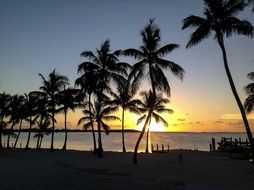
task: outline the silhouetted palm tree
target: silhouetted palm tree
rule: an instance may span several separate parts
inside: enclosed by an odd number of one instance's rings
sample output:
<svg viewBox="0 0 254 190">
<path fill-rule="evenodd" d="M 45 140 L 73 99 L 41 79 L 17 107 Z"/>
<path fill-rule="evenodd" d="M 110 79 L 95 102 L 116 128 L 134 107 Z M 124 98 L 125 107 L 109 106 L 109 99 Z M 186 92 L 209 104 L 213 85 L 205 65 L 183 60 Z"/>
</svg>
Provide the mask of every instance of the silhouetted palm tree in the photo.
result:
<svg viewBox="0 0 254 190">
<path fill-rule="evenodd" d="M 68 88 L 59 92 L 58 97 L 58 103 L 62 106 L 57 110 L 64 113 L 64 121 L 65 133 L 65 137 L 64 144 L 62 150 L 66 150 L 67 142 L 67 113 L 70 108 L 73 112 L 78 106 L 78 103 L 77 103 L 75 98 L 77 94 L 77 89 Z"/>
<path fill-rule="evenodd" d="M 44 135 L 49 135 L 50 133 L 50 127 L 49 129 L 50 123 L 50 118 L 45 116 L 46 115 L 42 115 L 36 120 L 36 124 L 38 128 L 37 127 L 36 134 L 35 133 L 34 138 L 37 138 L 37 142 L 36 149 L 39 150 L 40 150 L 42 142 Z"/>
<path fill-rule="evenodd" d="M 101 128 L 103 128 L 107 135 L 109 132 L 110 127 L 105 123 L 105 121 L 114 120 L 121 120 L 117 117 L 112 115 L 111 114 L 117 110 L 117 106 L 113 106 L 113 107 L 108 104 L 108 101 L 103 101 L 106 100 L 106 97 L 104 97 L 102 101 L 95 101 L 93 105 L 90 105 L 91 112 L 89 109 L 84 109 L 83 112 L 85 115 L 85 116 L 79 119 L 78 124 L 79 125 L 84 122 L 86 122 L 83 126 L 84 129 L 86 130 L 90 127 L 92 126 L 93 122 L 95 122 L 97 123 L 98 131 L 98 154 L 97 152 L 98 157 L 103 157 L 102 139 L 101 136 Z"/>
<path fill-rule="evenodd" d="M 17 107 L 16 112 L 18 113 L 19 121 L 20 119 L 19 123 L 19 127 L 18 132 L 13 148 L 17 148 L 16 147 L 21 131 L 22 123 L 26 116 L 27 111 L 25 107 L 25 98 L 23 95 L 21 96 L 20 97 L 19 107 Z"/>
<path fill-rule="evenodd" d="M 119 62 L 118 57 L 119 53 L 120 55 L 120 50 L 118 50 L 112 53 L 110 49 L 110 44 L 109 40 L 104 41 L 99 49 L 96 49 L 96 52 L 94 53 L 91 51 L 85 51 L 81 53 L 81 56 L 87 59 L 88 60 L 84 62 L 79 65 L 78 70 L 84 72 L 83 76 L 85 76 L 87 72 L 93 75 L 95 80 L 91 81 L 95 88 L 96 86 L 96 91 L 93 93 L 97 96 L 98 105 L 104 104 L 102 98 L 104 97 L 104 93 L 110 91 L 109 83 L 112 81 L 117 83 L 122 80 L 123 76 L 127 76 L 127 69 L 130 67 L 128 63 L 123 62 Z M 99 142 L 98 155 L 102 154 L 102 147 L 100 141 L 100 139 L 98 139 Z M 82 78 L 82 79 L 84 83 L 85 77 Z"/>
<path fill-rule="evenodd" d="M 17 136 L 13 131 L 13 127 L 20 122 L 20 107 L 23 100 L 23 96 L 17 95 L 18 94 L 11 96 L 11 101 L 10 99 L 8 115 L 10 117 L 9 122 L 10 124 L 11 122 L 11 126 L 8 133 L 7 142 L 7 148 L 10 148 L 10 143 L 9 145 L 10 138 L 11 136 L 15 137 Z"/>
<path fill-rule="evenodd" d="M 40 78 L 41 77 L 43 85 L 39 88 L 47 95 L 48 101 L 48 109 L 52 116 L 52 130 L 51 145 L 50 150 L 53 151 L 54 149 L 54 139 L 55 121 L 55 115 L 57 103 L 57 97 L 59 92 L 67 85 L 69 80 L 68 79 L 67 77 L 56 73 L 54 69 L 49 75 L 48 80 L 45 79 L 43 75 L 39 73 Z"/>
<path fill-rule="evenodd" d="M 241 113 L 242 117 L 249 140 L 251 142 L 251 146 L 253 157 L 254 155 L 254 145 L 250 128 L 245 112 L 244 108 L 239 97 L 232 78 L 228 64 L 226 49 L 224 43 L 224 37 L 228 37 L 234 34 L 239 34 L 247 36 L 252 37 L 254 32 L 253 27 L 249 21 L 245 20 L 241 20 L 236 17 L 235 16 L 244 9 L 247 5 L 244 0 L 204 0 L 204 7 L 205 5 L 204 13 L 204 17 L 201 17 L 192 15 L 184 19 L 182 29 L 191 28 L 189 27 L 197 29 L 193 32 L 187 45 L 187 48 L 194 46 L 201 42 L 203 40 L 213 35 L 220 47 L 222 52 L 225 70 L 227 75 L 232 92 L 236 100 L 238 106 Z"/>
<path fill-rule="evenodd" d="M 153 94 L 156 95 L 156 90 L 164 92 L 168 95 L 170 95 L 170 87 L 167 79 L 163 71 L 165 69 L 171 70 L 174 75 L 183 80 L 184 73 L 184 69 L 172 61 L 167 60 L 162 58 L 180 46 L 177 44 L 168 44 L 161 47 L 160 44 L 161 39 L 160 34 L 160 30 L 158 26 L 154 24 L 154 20 L 150 19 L 149 22 L 141 32 L 142 40 L 142 45 L 137 49 L 127 49 L 122 52 L 123 55 L 128 56 L 134 57 L 134 58 L 139 60 L 135 65 L 134 63 L 133 69 L 131 73 L 131 77 L 135 78 L 133 82 L 134 87 L 138 88 L 141 80 L 145 76 L 149 76 L 150 81 L 152 88 Z"/>
<path fill-rule="evenodd" d="M 26 151 L 29 147 L 31 133 L 32 127 L 35 123 L 36 117 L 35 118 L 36 114 L 36 109 L 38 98 L 37 96 L 33 95 L 33 94 L 31 91 L 29 94 L 25 94 L 26 101 L 25 102 L 26 119 L 26 120 L 29 124 L 29 128 L 27 142 L 25 148 Z"/>
<path fill-rule="evenodd" d="M 10 101 L 11 97 L 10 95 L 5 93 L 6 92 L 4 92 L 0 94 L 0 149 L 2 149 L 3 148 L 2 141 L 3 130 L 7 127 L 7 123 L 4 118 L 8 116 L 9 106 Z"/>
<path fill-rule="evenodd" d="M 244 87 L 246 93 L 248 96 L 245 101 L 244 106 L 247 113 L 249 113 L 253 111 L 254 109 L 254 82 L 252 83 L 251 83 L 246 86 L 245 85 L 245 89 Z M 254 81 L 254 72 L 252 72 L 247 75 L 249 79 Z"/>
<path fill-rule="evenodd" d="M 111 105 L 116 105 L 121 107 L 122 109 L 122 119 L 121 117 L 122 123 L 122 144 L 123 152 L 126 152 L 124 134 L 124 121 L 125 111 L 128 110 L 131 112 L 133 112 L 139 114 L 135 104 L 135 100 L 133 100 L 133 98 L 136 92 L 133 89 L 131 83 L 129 79 L 125 79 L 120 83 L 119 83 L 116 89 L 116 92 L 112 92 L 111 95 L 113 96 L 113 100 L 111 101 Z"/>
<path fill-rule="evenodd" d="M 146 130 L 146 129 L 150 123 L 152 118 L 154 118 L 156 122 L 161 122 L 164 126 L 168 126 L 168 124 L 165 119 L 161 116 L 158 114 L 163 113 L 169 113 L 169 114 L 173 113 L 173 110 L 165 108 L 165 104 L 169 103 L 168 99 L 163 98 L 162 94 L 158 94 L 155 96 L 151 90 L 148 92 L 141 92 L 140 94 L 142 98 L 142 101 L 138 101 L 136 102 L 139 107 L 138 108 L 139 112 L 144 114 L 138 119 L 137 124 L 137 125 L 144 121 L 144 125 L 141 132 L 135 147 L 134 151 L 133 164 L 137 164 L 137 154 L 139 145 Z"/>
<path fill-rule="evenodd" d="M 88 94 L 89 110 L 91 114 L 91 107 L 90 109 L 91 101 L 91 97 L 93 93 L 96 95 L 97 88 L 98 84 L 95 83 L 99 82 L 96 78 L 96 68 L 92 65 L 94 64 L 81 64 L 78 69 L 78 73 L 82 73 L 82 75 L 78 78 L 76 79 L 75 84 L 75 85 L 80 87 L 80 90 L 78 96 L 78 97 L 82 103 L 83 102 L 86 96 L 86 94 Z M 94 147 L 93 152 L 95 155 L 97 151 L 96 140 L 93 123 L 94 122 L 91 122 L 91 125 L 93 140 Z M 91 117 L 91 121 L 92 121 L 92 119 Z"/>
</svg>

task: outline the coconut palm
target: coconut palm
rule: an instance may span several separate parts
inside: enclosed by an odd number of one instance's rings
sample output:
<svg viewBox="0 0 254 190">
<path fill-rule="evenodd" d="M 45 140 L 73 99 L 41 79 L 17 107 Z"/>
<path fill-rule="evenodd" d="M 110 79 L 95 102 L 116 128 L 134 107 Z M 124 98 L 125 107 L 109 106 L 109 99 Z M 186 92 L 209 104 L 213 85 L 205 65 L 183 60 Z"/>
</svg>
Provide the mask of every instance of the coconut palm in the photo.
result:
<svg viewBox="0 0 254 190">
<path fill-rule="evenodd" d="M 89 106 L 91 110 L 85 108 L 82 112 L 86 115 L 85 116 L 79 119 L 78 124 L 79 125 L 84 122 L 83 127 L 86 130 L 91 127 L 94 122 L 98 123 L 97 124 L 98 130 L 98 154 L 97 152 L 98 157 L 103 157 L 103 151 L 101 133 L 101 128 L 103 128 L 107 135 L 109 133 L 109 129 L 110 129 L 109 125 L 106 124 L 105 121 L 114 120 L 121 120 L 117 117 L 112 115 L 111 114 L 117 110 L 117 106 L 110 106 L 108 100 L 108 99 L 105 95 L 104 97 L 100 99 L 104 101 L 94 101 L 94 104 L 93 104 Z"/>
<path fill-rule="evenodd" d="M 33 92 L 28 93 L 30 94 L 25 94 L 25 103 L 24 107 L 25 105 L 26 116 L 26 120 L 29 124 L 29 128 L 27 142 L 25 148 L 26 151 L 29 147 L 31 133 L 32 127 L 35 123 L 36 117 L 36 109 L 38 98 L 38 96 L 34 95 L 33 96 Z"/>
<path fill-rule="evenodd" d="M 109 86 L 111 81 L 117 83 L 122 80 L 123 76 L 127 76 L 127 70 L 130 66 L 127 63 L 119 61 L 118 56 L 120 53 L 120 49 L 112 53 L 110 47 L 110 41 L 106 39 L 105 43 L 104 41 L 98 50 L 97 48 L 95 54 L 91 51 L 85 51 L 81 53 L 81 56 L 87 59 L 85 62 L 81 63 L 78 67 L 78 72 L 82 71 L 83 75 L 82 75 L 81 79 L 84 84 L 88 83 L 90 87 L 92 85 L 96 92 L 93 92 L 97 98 L 98 105 L 104 104 L 102 98 L 103 98 L 105 92 L 109 92 L 111 90 Z M 99 147 L 98 152 L 102 151 L 100 143 L 100 139 L 98 139 L 99 143 Z M 94 78 L 91 81 L 91 75 Z M 91 90 L 90 93 L 88 92 L 91 96 Z"/>
<path fill-rule="evenodd" d="M 8 132 L 7 143 L 7 147 L 9 150 L 10 146 L 9 141 L 11 136 L 13 137 L 17 137 L 17 136 L 13 131 L 14 126 L 20 122 L 20 108 L 21 104 L 23 101 L 24 97 L 16 94 L 16 95 L 11 96 L 10 102 L 9 104 L 9 108 L 8 115 L 10 118 L 8 123 L 11 123 L 11 126 Z"/>
<path fill-rule="evenodd" d="M 131 84 L 130 79 L 125 79 L 120 83 L 119 83 L 116 89 L 116 92 L 112 92 L 111 95 L 113 96 L 113 100 L 111 101 L 111 105 L 115 105 L 121 107 L 122 109 L 122 119 L 121 117 L 122 123 L 122 146 L 123 152 L 126 152 L 125 144 L 124 131 L 124 121 L 125 111 L 127 110 L 131 112 L 139 114 L 138 110 L 136 109 L 135 100 L 133 100 L 133 98 L 136 92 L 133 89 Z"/>
<path fill-rule="evenodd" d="M 248 96 L 245 101 L 244 106 L 247 113 L 249 113 L 253 111 L 254 109 L 254 82 L 252 83 L 251 83 L 246 86 L 245 85 L 245 89 L 244 87 L 246 93 Z M 249 79 L 254 81 L 254 72 L 252 72 L 247 75 Z"/>
<path fill-rule="evenodd" d="M 19 105 L 16 110 L 15 112 L 17 112 L 20 122 L 19 120 L 19 127 L 18 132 L 13 148 L 17 148 L 16 147 L 21 131 L 21 129 L 24 118 L 25 119 L 27 111 L 25 107 L 25 98 L 22 94 L 22 96 L 20 96 L 20 100 Z"/>
<path fill-rule="evenodd" d="M 232 77 L 230 71 L 228 63 L 226 49 L 224 43 L 224 38 L 232 36 L 234 34 L 238 34 L 247 36 L 252 37 L 254 32 L 253 27 L 249 21 L 245 20 L 240 20 L 235 16 L 242 11 L 247 5 L 244 0 L 204 0 L 204 7 L 205 5 L 204 13 L 204 17 L 201 17 L 192 15 L 184 19 L 182 29 L 191 28 L 195 28 L 195 31 L 193 32 L 187 45 L 187 48 L 189 48 L 196 45 L 205 39 L 211 36 L 216 40 L 220 47 L 222 52 L 225 70 L 227 75 L 232 92 L 235 98 L 241 114 L 249 140 L 251 142 L 251 146 L 253 157 L 254 155 L 254 144 L 252 139 L 252 135 L 248 121 L 246 116 L 245 111 L 238 94 Z"/>
<path fill-rule="evenodd" d="M 75 98 L 78 91 L 77 90 L 77 89 L 68 88 L 59 92 L 58 97 L 58 103 L 62 106 L 57 110 L 64 113 L 64 121 L 65 133 L 65 137 L 64 144 L 62 150 L 66 150 L 67 142 L 67 113 L 69 109 L 73 111 L 75 111 L 75 107 L 76 108 L 78 107 L 78 103 L 77 103 Z"/>
<path fill-rule="evenodd" d="M 177 44 L 169 44 L 162 46 L 160 46 L 161 39 L 160 34 L 160 30 L 158 26 L 154 22 L 154 20 L 150 19 L 149 22 L 141 32 L 142 40 L 142 45 L 137 49 L 130 48 L 123 51 L 122 54 L 126 56 L 131 56 L 138 60 L 138 62 L 134 64 L 133 69 L 130 75 L 134 78 L 133 84 L 135 88 L 139 87 L 141 79 L 145 76 L 149 78 L 152 88 L 153 94 L 156 95 L 156 91 L 166 92 L 167 95 L 170 95 L 170 87 L 167 79 L 165 75 L 163 69 L 167 69 L 171 70 L 174 75 L 183 80 L 184 73 L 184 69 L 180 66 L 172 61 L 162 59 L 174 50 L 180 46 Z"/>
<path fill-rule="evenodd" d="M 50 133 L 50 127 L 49 129 L 50 123 L 50 118 L 44 115 L 42 115 L 36 120 L 36 124 L 38 128 L 37 127 L 36 134 L 35 133 L 34 138 L 37 138 L 37 142 L 36 149 L 39 150 L 40 150 L 42 142 L 44 135 L 49 135 Z"/>
<path fill-rule="evenodd" d="M 48 110 L 51 114 L 52 120 L 52 128 L 51 145 L 50 150 L 53 151 L 54 149 L 54 138 L 55 122 L 55 118 L 57 102 L 57 98 L 58 94 L 68 83 L 69 79 L 65 76 L 58 74 L 57 74 L 54 69 L 53 72 L 50 73 L 48 79 L 44 79 L 46 78 L 41 74 L 39 72 L 39 76 L 41 77 L 43 85 L 40 87 L 40 91 L 41 90 L 44 92 L 48 99 Z"/>
<path fill-rule="evenodd" d="M 10 97 L 10 95 L 5 93 L 6 92 L 4 92 L 0 94 L 0 149 L 2 149 L 3 148 L 2 141 L 3 130 L 7 127 L 7 122 L 5 121 L 5 117 L 7 117 L 9 109 Z"/>
<path fill-rule="evenodd" d="M 137 164 L 137 154 L 139 145 L 146 130 L 151 121 L 153 117 L 157 123 L 160 122 L 165 126 L 169 126 L 167 122 L 163 117 L 158 114 L 163 113 L 165 113 L 172 114 L 173 112 L 174 111 L 165 107 L 165 104 L 169 103 L 168 99 L 163 98 L 162 94 L 158 94 L 155 96 L 151 90 L 148 92 L 141 92 L 140 95 L 142 97 L 142 101 L 137 101 L 138 109 L 140 113 L 144 113 L 143 114 L 139 119 L 138 118 L 137 125 L 143 122 L 144 122 L 144 124 L 141 132 L 135 147 L 134 151 L 133 164 Z"/>
</svg>

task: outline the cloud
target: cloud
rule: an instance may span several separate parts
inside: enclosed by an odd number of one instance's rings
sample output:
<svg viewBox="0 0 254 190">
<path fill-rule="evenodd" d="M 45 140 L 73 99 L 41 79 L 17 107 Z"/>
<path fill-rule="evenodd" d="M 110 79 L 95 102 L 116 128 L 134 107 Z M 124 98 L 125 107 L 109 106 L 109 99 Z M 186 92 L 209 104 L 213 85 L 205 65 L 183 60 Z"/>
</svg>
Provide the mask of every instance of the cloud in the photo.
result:
<svg viewBox="0 0 254 190">
<path fill-rule="evenodd" d="M 227 120 L 242 120 L 241 114 L 240 113 L 234 114 L 236 113 L 232 114 L 224 114 L 219 116 L 220 119 Z M 254 119 L 254 114 L 249 114 L 248 117 L 248 119 Z"/>
<path fill-rule="evenodd" d="M 183 121 L 186 121 L 186 119 L 182 118 L 178 118 L 178 120 L 176 120 L 181 122 Z"/>
</svg>

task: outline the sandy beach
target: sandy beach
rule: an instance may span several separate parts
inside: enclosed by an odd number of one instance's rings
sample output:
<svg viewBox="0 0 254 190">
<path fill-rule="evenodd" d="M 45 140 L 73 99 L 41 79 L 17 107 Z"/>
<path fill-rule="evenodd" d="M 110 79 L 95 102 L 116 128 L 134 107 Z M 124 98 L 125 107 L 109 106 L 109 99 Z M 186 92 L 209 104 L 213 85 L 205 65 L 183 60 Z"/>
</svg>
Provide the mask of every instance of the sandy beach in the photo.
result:
<svg viewBox="0 0 254 190">
<path fill-rule="evenodd" d="M 179 150 L 173 150 L 169 153 L 153 154 L 148 154 L 140 153 L 138 156 L 138 165 L 132 165 L 132 153 L 104 152 L 104 158 L 98 158 L 90 152 L 76 151 L 60 151 L 48 152 L 47 150 L 37 151 L 32 150 L 26 151 L 25 150 L 0 150 L 0 190 L 28 189 L 46 189 L 50 190 L 63 189 L 134 189 L 151 189 L 194 190 L 208 189 L 209 190 L 216 189 L 223 190 L 252 189 L 254 186 L 254 164 L 247 161 L 229 159 L 226 154 L 181 150 L 183 157 L 182 163 L 179 159 Z"/>
</svg>

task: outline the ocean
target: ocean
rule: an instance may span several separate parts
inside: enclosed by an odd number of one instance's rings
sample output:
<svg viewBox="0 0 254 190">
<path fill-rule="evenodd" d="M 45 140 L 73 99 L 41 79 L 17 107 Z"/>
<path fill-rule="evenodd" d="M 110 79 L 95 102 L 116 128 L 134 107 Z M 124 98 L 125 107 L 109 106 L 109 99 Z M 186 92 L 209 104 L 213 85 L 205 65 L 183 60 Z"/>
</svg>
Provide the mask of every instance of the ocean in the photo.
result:
<svg viewBox="0 0 254 190">
<path fill-rule="evenodd" d="M 163 143 L 165 149 L 183 149 L 187 149 L 205 151 L 209 151 L 209 145 L 211 142 L 212 136 L 216 141 L 216 145 L 220 141 L 221 137 L 241 138 L 242 140 L 246 140 L 247 136 L 245 133 L 200 133 L 178 132 L 151 132 L 149 140 L 149 146 L 150 148 L 152 143 L 156 149 L 157 143 L 160 149 Z M 92 133 L 88 132 L 70 132 L 68 134 L 67 149 L 80 150 L 84 150 L 89 151 L 93 148 L 93 144 Z M 122 141 L 120 132 L 114 132 L 107 135 L 102 132 L 102 139 L 103 147 L 104 151 L 122 151 Z M 139 133 L 125 132 L 125 142 L 126 150 L 133 152 Z M 59 132 L 55 134 L 54 147 L 58 149 L 62 148 L 64 141 L 64 132 Z M 22 148 L 26 145 L 27 137 L 28 133 L 22 132 L 16 147 L 18 148 Z M 42 143 L 42 148 L 49 148 L 51 141 L 51 134 L 44 137 Z M 33 137 L 34 133 L 32 132 L 30 142 L 30 147 L 35 149 L 36 145 L 37 139 Z M 146 133 L 141 142 L 139 147 L 139 151 L 144 151 L 146 143 Z M 3 136 L 2 143 L 6 145 L 7 136 Z M 14 138 L 11 138 L 10 144 L 14 144 L 15 140 Z"/>
</svg>

